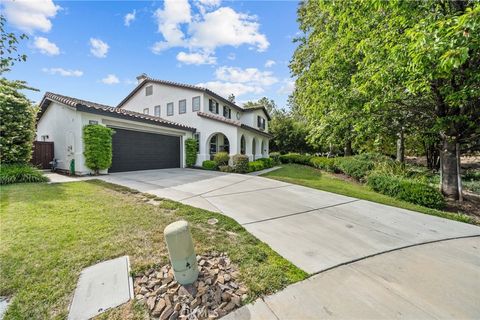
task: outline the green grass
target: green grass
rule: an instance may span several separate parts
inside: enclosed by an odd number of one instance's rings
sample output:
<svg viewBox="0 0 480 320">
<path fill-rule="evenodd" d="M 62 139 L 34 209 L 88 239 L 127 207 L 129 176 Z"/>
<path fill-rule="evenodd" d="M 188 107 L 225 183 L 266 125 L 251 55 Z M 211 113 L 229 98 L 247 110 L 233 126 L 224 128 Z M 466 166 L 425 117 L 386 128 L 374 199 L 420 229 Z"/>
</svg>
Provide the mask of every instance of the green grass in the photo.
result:
<svg viewBox="0 0 480 320">
<path fill-rule="evenodd" d="M 290 263 L 253 236 L 233 220 L 225 216 L 174 202 L 144 195 L 125 188 L 98 181 L 57 184 L 28 184 L 3 186 L 1 192 L 0 233 L 1 237 L 0 254 L 0 295 L 14 297 L 4 319 L 42 319 L 65 318 L 80 271 L 84 268 L 97 262 L 129 254 L 133 273 L 168 262 L 167 253 L 163 238 L 163 229 L 168 224 L 181 218 L 190 222 L 197 253 L 212 251 L 225 251 L 240 268 L 242 279 L 250 291 L 250 301 L 263 294 L 272 293 L 292 283 L 306 278 L 307 274 Z M 143 318 L 146 310 L 133 302 L 121 308 L 107 313 L 104 318 Z M 219 220 L 217 225 L 209 225 L 206 221 L 213 216 Z"/>
<path fill-rule="evenodd" d="M 346 181 L 331 174 L 324 172 L 312 167 L 294 164 L 283 164 L 282 168 L 262 175 L 262 176 L 282 181 L 300 185 L 339 194 L 397 207 L 454 220 L 474 224 L 475 220 L 467 215 L 452 213 L 434 209 L 428 208 L 403 201 L 384 195 L 378 193 L 359 183 L 351 181 Z"/>
</svg>

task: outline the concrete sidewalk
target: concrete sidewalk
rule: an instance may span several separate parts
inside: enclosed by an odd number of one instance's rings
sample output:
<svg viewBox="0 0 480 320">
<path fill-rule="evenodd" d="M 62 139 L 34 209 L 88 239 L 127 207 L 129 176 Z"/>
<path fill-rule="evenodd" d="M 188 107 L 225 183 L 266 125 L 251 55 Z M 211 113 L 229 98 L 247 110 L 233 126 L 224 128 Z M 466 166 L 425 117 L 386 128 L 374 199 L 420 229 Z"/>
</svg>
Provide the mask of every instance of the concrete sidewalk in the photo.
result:
<svg viewBox="0 0 480 320">
<path fill-rule="evenodd" d="M 320 273 L 304 281 L 290 286 L 278 293 L 241 308 L 223 318 L 227 320 L 284 319 L 395 319 L 399 318 L 414 319 L 480 319 L 480 237 L 469 238 L 442 241 L 434 243 L 416 246 L 379 255 Z"/>
</svg>

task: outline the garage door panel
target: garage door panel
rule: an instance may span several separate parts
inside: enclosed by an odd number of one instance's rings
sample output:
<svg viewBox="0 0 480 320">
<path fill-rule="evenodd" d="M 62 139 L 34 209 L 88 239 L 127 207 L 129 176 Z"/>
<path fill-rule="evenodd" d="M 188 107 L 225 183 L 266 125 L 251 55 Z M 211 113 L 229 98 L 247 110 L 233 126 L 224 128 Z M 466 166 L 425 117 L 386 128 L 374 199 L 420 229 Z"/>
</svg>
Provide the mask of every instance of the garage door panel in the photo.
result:
<svg viewBox="0 0 480 320">
<path fill-rule="evenodd" d="M 114 128 L 115 132 L 112 141 L 113 156 L 112 161 L 112 165 L 108 172 L 115 172 L 156 169 L 171 168 L 175 168 L 180 167 L 180 137 L 151 133 Z"/>
</svg>

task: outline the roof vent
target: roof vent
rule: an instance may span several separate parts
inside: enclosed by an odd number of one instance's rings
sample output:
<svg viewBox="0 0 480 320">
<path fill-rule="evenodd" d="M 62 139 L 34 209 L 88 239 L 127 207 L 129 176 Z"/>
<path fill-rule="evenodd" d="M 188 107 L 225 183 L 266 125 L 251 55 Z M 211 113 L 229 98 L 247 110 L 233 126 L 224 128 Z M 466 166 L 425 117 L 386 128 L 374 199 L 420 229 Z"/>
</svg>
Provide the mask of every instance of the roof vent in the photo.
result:
<svg viewBox="0 0 480 320">
<path fill-rule="evenodd" d="M 136 78 L 138 82 L 138 84 L 139 84 L 148 78 L 147 74 L 145 73 L 143 73 L 138 76 Z"/>
</svg>

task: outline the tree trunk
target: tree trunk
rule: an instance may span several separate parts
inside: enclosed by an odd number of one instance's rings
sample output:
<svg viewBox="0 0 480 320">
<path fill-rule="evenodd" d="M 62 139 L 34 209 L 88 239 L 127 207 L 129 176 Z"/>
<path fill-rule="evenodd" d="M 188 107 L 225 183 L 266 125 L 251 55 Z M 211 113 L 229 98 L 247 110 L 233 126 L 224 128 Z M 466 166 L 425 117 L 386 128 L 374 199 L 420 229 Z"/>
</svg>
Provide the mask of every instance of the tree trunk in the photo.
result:
<svg viewBox="0 0 480 320">
<path fill-rule="evenodd" d="M 403 129 L 401 129 L 399 133 L 397 135 L 397 149 L 396 160 L 402 163 L 404 163 L 405 157 L 404 159 L 405 152 L 404 133 Z"/>
<path fill-rule="evenodd" d="M 447 197 L 457 200 L 459 199 L 458 179 L 457 172 L 456 141 L 449 141 L 448 138 L 443 139 L 441 157 L 442 157 L 441 166 L 442 173 L 441 176 L 441 189 L 443 194 Z"/>
<path fill-rule="evenodd" d="M 351 142 L 352 141 L 348 140 L 345 145 L 345 149 L 344 150 L 345 156 L 351 156 L 352 154 L 352 149 Z"/>
</svg>

